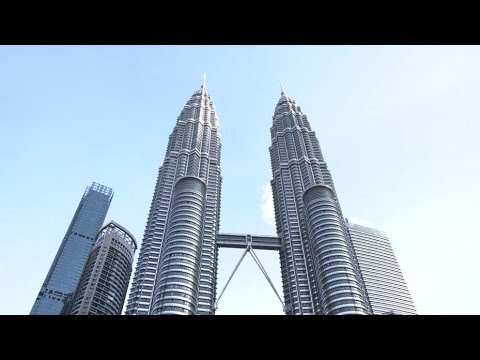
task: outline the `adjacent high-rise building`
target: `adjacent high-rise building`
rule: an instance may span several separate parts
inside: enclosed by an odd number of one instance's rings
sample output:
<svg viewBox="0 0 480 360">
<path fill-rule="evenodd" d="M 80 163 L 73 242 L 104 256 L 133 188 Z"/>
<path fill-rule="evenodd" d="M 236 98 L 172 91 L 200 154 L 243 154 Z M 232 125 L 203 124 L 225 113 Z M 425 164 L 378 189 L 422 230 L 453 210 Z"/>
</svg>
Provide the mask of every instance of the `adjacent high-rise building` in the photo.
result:
<svg viewBox="0 0 480 360">
<path fill-rule="evenodd" d="M 386 234 L 378 230 L 363 226 L 351 223 L 347 221 L 348 228 L 361 272 L 372 310 L 374 315 L 388 314 L 411 315 L 415 315 L 416 311 L 413 302 L 392 248 Z"/>
<path fill-rule="evenodd" d="M 158 172 L 158 176 L 126 310 L 126 314 L 213 314 L 216 294 L 217 253 L 216 238 L 219 226 L 221 185 L 220 160 L 221 147 L 218 120 L 214 105 L 204 83 L 199 91 L 195 92 L 184 107 L 170 136 L 164 161 Z"/>
<path fill-rule="evenodd" d="M 283 91 L 275 109 L 271 131 L 272 144 L 269 150 L 273 175 L 271 183 L 274 202 L 277 233 L 282 244 L 280 257 L 286 314 L 370 314 L 370 310 L 363 285 L 330 172 L 324 159 L 317 138 L 301 108 L 289 97 Z"/>
<path fill-rule="evenodd" d="M 64 302 L 75 290 L 95 240 L 96 234 L 103 224 L 113 196 L 113 189 L 94 182 L 91 186 L 87 187 L 69 227 L 42 286 L 31 310 L 30 315 L 60 315 L 64 306 Z"/>
<path fill-rule="evenodd" d="M 70 308 L 70 314 L 75 315 L 120 315 L 123 307 L 132 269 L 132 265 L 135 252 L 137 245 L 133 235 L 125 228 L 113 221 L 111 221 L 100 230 L 97 236 L 95 244 L 91 251 L 82 275 Z"/>
</svg>

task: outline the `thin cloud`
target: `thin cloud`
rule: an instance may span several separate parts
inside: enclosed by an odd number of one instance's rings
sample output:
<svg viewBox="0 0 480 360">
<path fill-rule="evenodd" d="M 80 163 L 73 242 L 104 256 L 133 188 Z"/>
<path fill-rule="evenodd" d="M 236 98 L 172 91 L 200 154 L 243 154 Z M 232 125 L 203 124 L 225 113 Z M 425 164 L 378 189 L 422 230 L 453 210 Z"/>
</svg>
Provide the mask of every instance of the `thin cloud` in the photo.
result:
<svg viewBox="0 0 480 360">
<path fill-rule="evenodd" d="M 270 226 L 275 226 L 275 217 L 274 210 L 273 197 L 271 187 L 268 181 L 265 185 L 264 183 L 261 199 L 261 212 L 263 220 Z"/>
</svg>

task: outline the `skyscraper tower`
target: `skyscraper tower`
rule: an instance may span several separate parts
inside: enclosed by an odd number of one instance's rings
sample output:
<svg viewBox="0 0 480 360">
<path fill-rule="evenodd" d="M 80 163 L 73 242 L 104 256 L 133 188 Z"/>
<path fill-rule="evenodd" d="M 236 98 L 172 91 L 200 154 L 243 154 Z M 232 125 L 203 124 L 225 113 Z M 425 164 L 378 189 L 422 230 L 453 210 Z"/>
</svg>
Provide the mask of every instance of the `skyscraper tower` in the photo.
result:
<svg viewBox="0 0 480 360">
<path fill-rule="evenodd" d="M 134 255 L 137 245 L 133 236 L 128 230 L 115 222 L 111 221 L 100 230 L 96 238 L 94 246 L 91 251 L 74 296 L 71 307 L 70 314 L 75 315 L 120 315 L 123 307 L 132 269 Z"/>
<path fill-rule="evenodd" d="M 127 306 L 126 314 L 213 314 L 216 292 L 217 254 L 216 238 L 219 226 L 221 185 L 220 160 L 221 147 L 218 120 L 214 105 L 206 89 L 205 80 L 200 90 L 194 93 L 183 109 L 170 136 L 163 165 L 159 168 L 157 181 L 136 268 Z"/>
<path fill-rule="evenodd" d="M 113 195 L 112 189 L 97 183 L 93 182 L 91 186 L 87 187 L 69 227 L 52 264 L 38 295 L 30 313 L 32 315 L 59 315 L 64 305 L 65 298 L 72 294 L 75 290 L 77 286 L 91 249 L 94 243 L 96 235 L 103 223 L 110 205 Z"/>
<path fill-rule="evenodd" d="M 355 250 L 369 300 L 372 308 L 373 314 L 378 315 L 391 313 L 401 315 L 416 315 L 416 311 L 407 286 L 398 263 L 386 234 L 378 230 L 363 226 L 351 223 L 347 221 L 347 224 L 353 246 Z"/>
<path fill-rule="evenodd" d="M 282 89 L 281 97 L 276 106 L 271 129 L 272 144 L 269 149 L 273 176 L 271 183 L 274 202 L 277 233 L 282 243 L 280 257 L 286 314 L 367 314 L 371 312 L 350 240 L 334 186 L 332 177 L 323 158 L 318 140 L 306 117 L 292 99 L 286 95 Z"/>
</svg>

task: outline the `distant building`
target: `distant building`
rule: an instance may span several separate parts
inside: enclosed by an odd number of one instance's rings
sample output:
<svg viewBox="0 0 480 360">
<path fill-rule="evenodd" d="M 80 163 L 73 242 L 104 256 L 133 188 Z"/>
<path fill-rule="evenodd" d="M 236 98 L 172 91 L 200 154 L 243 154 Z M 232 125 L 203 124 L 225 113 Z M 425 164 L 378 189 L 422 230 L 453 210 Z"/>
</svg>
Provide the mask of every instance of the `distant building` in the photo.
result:
<svg viewBox="0 0 480 360">
<path fill-rule="evenodd" d="M 386 234 L 378 230 L 351 223 L 347 221 L 347 225 L 360 268 L 365 286 L 372 310 L 375 315 L 416 315 L 416 311 L 410 294 L 395 256 L 392 248 Z"/>
<path fill-rule="evenodd" d="M 137 245 L 133 236 L 124 227 L 112 221 L 99 231 L 95 244 L 90 254 L 71 305 L 70 310 L 70 314 L 75 315 L 120 315 L 123 307 L 131 273 L 134 255 Z"/>
<path fill-rule="evenodd" d="M 32 315 L 59 315 L 62 311 L 66 296 L 74 292 L 78 284 L 82 272 L 90 252 L 94 243 L 96 234 L 103 224 L 113 196 L 113 189 L 94 182 L 86 190 L 79 204 L 76 212 L 67 231 L 43 284 L 35 301 L 30 313 Z"/>
</svg>

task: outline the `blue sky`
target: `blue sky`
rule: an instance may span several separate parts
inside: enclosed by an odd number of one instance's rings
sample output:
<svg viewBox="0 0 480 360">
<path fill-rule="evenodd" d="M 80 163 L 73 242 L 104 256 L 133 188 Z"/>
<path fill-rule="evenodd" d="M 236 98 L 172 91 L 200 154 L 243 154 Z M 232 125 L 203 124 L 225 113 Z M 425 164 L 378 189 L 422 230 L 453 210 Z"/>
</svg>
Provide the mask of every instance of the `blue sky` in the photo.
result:
<svg viewBox="0 0 480 360">
<path fill-rule="evenodd" d="M 87 184 L 96 181 L 113 188 L 115 193 L 108 216 L 126 227 L 141 241 L 158 169 L 164 158 L 168 137 L 184 104 L 201 84 L 204 71 L 207 75 L 207 87 L 215 103 L 221 123 L 223 188 L 220 231 L 260 234 L 275 234 L 267 184 L 272 176 L 268 151 L 270 143 L 269 129 L 282 82 L 286 92 L 302 107 L 318 137 L 333 177 L 345 217 L 387 232 L 419 314 L 480 314 L 480 292 L 478 262 L 480 250 L 478 230 L 480 191 L 479 135 L 480 131 L 480 46 L 459 46 L 0 46 L 0 226 L 4 238 L 0 243 L 0 285 L 4 295 L 0 300 L 0 314 L 28 314 Z M 220 301 L 218 314 L 281 314 L 281 305 L 252 259 L 248 255 Z M 241 250 L 221 249 L 218 287 L 220 291 L 240 256 Z M 279 291 L 281 291 L 278 254 L 257 251 Z"/>
</svg>

